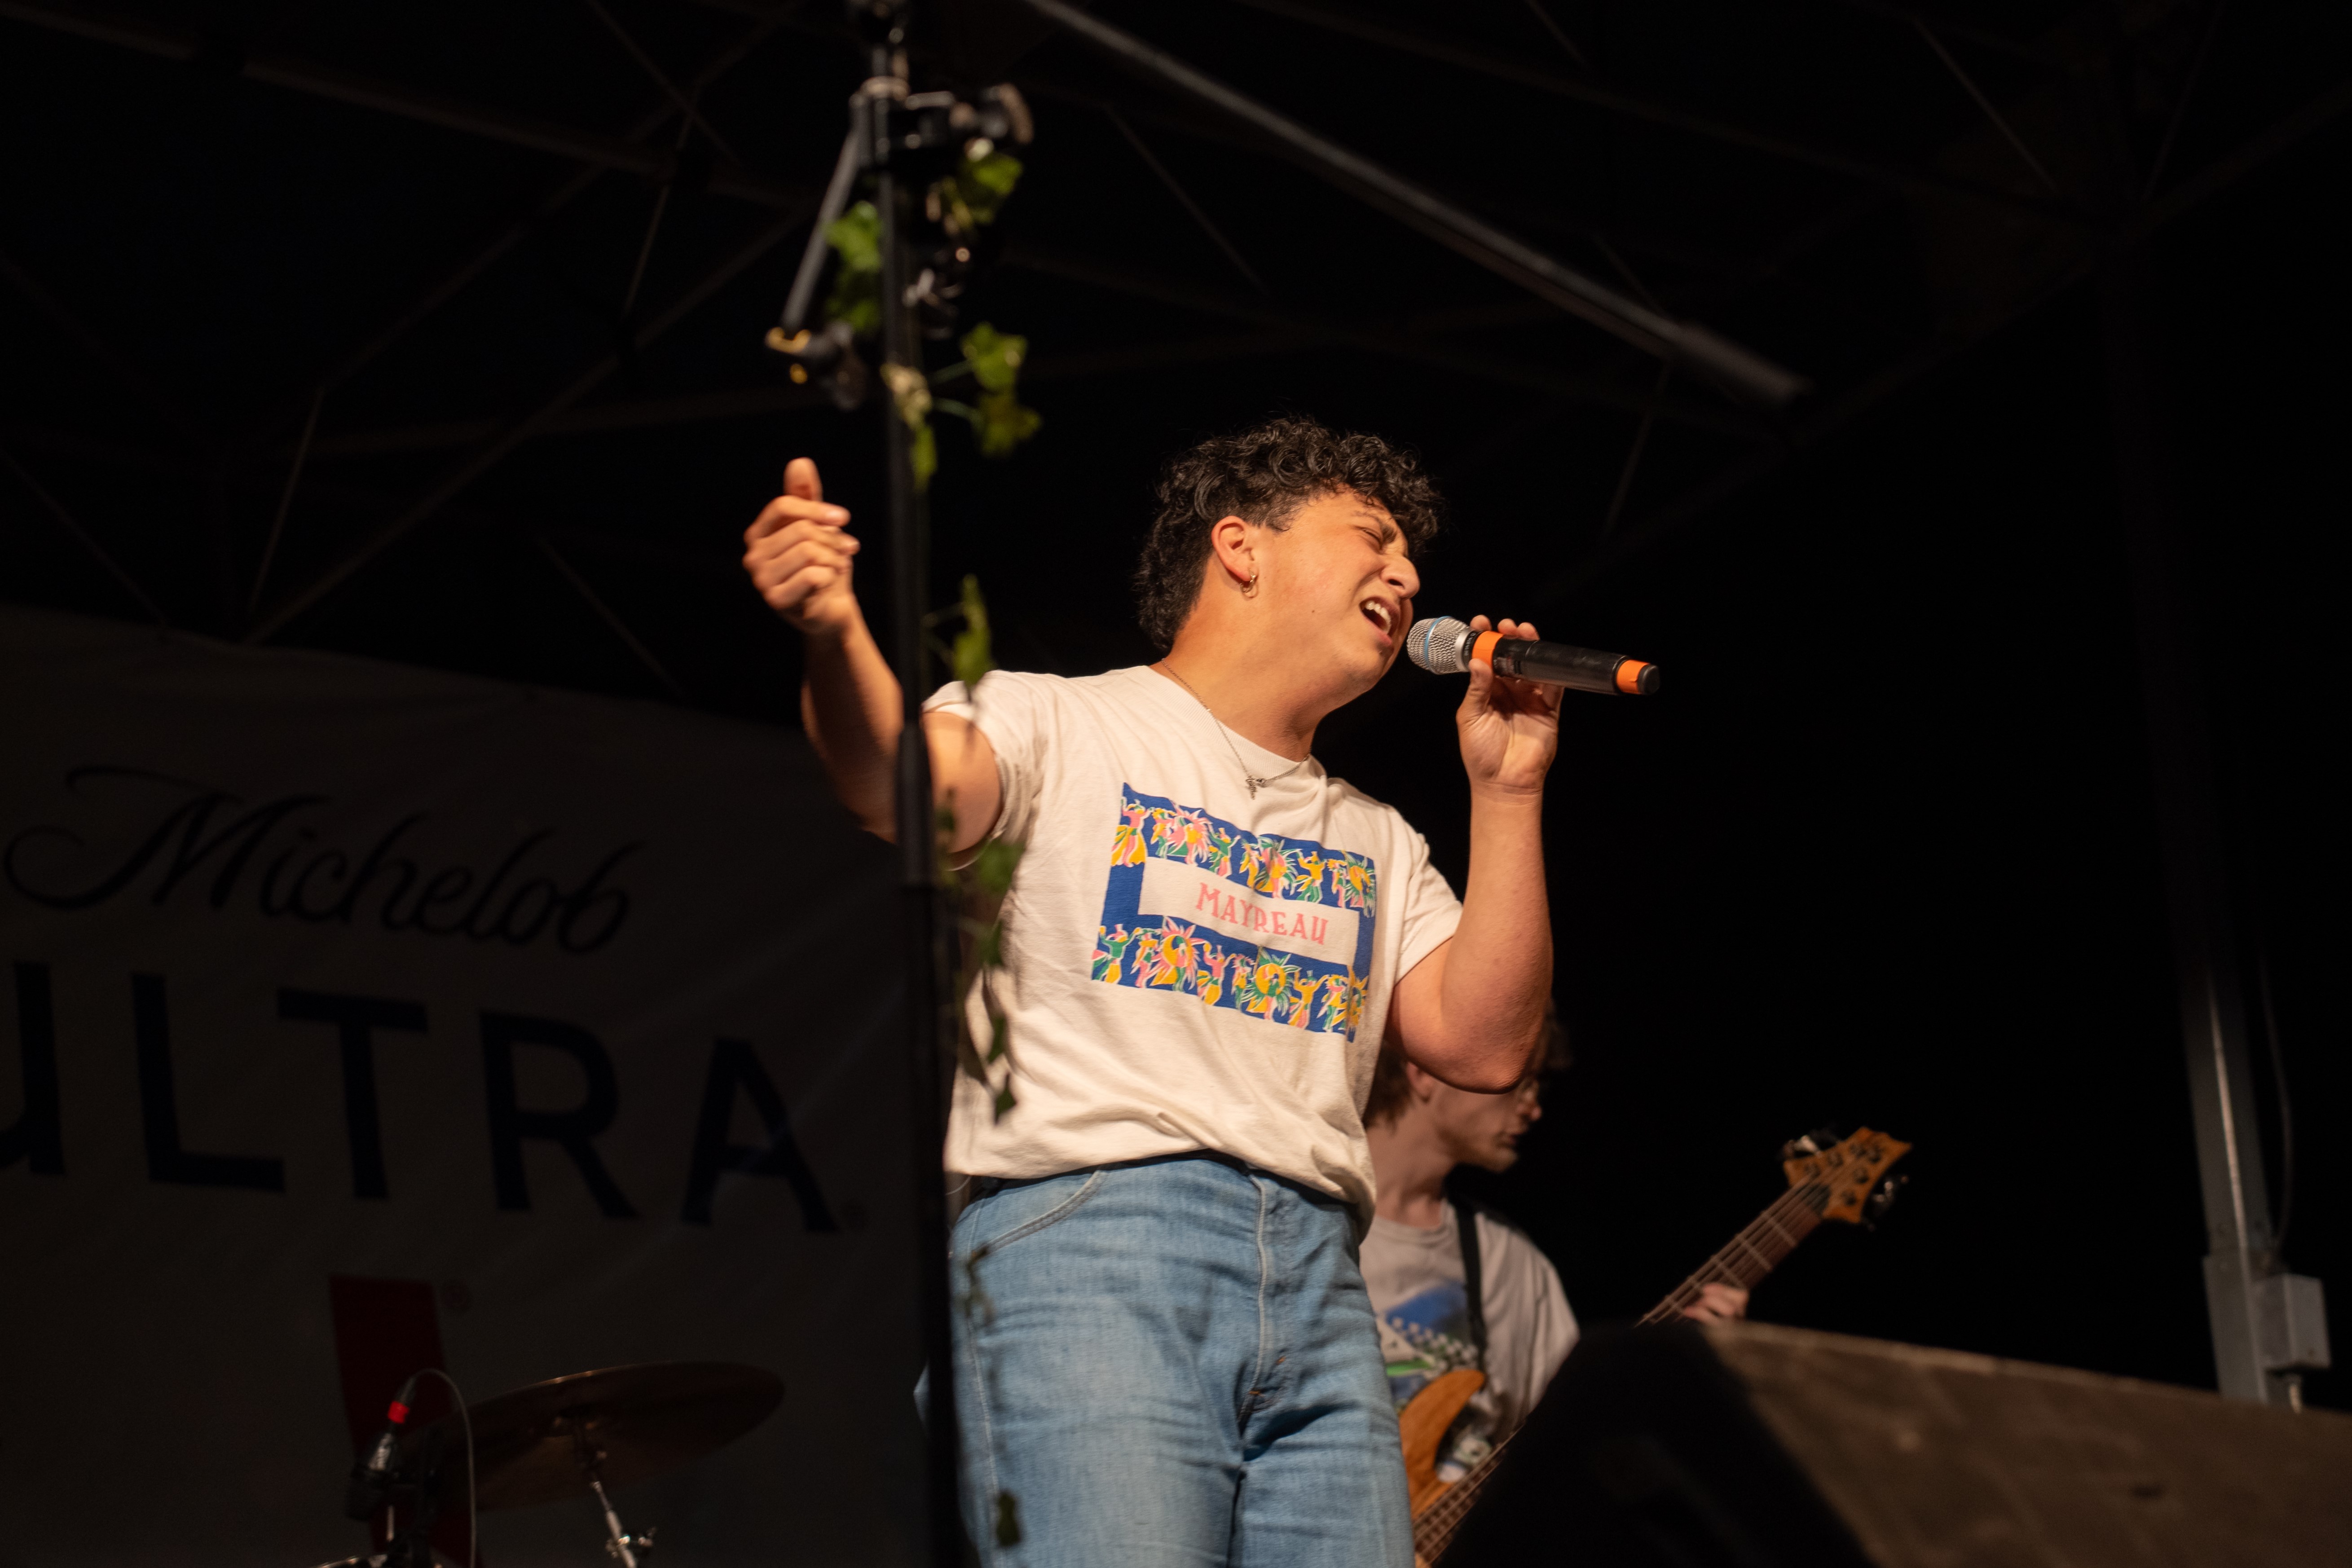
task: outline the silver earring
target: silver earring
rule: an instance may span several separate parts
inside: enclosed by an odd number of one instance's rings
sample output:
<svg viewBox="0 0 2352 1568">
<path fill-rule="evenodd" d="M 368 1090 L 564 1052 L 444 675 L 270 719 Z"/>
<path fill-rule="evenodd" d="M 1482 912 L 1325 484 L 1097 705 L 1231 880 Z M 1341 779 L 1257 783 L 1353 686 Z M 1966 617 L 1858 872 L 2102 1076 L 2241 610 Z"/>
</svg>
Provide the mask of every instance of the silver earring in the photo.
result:
<svg viewBox="0 0 2352 1568">
<path fill-rule="evenodd" d="M 1254 597 L 1258 586 L 1259 573 L 1254 568 L 1251 577 L 1244 586 L 1242 591 L 1244 597 Z"/>
</svg>

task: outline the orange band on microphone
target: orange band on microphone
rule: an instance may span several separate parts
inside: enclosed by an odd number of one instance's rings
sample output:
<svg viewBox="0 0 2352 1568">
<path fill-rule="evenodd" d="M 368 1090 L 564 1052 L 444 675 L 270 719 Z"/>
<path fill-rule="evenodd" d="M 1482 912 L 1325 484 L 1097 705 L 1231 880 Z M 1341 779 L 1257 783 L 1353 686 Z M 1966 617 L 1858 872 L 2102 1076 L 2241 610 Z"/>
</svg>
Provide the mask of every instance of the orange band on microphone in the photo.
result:
<svg viewBox="0 0 2352 1568">
<path fill-rule="evenodd" d="M 1470 656 L 1472 660 L 1486 660 L 1491 666 L 1494 648 L 1502 637 L 1500 632 L 1490 630 L 1479 635 L 1473 646 Z"/>
<path fill-rule="evenodd" d="M 1627 658 L 1619 662 L 1614 673 L 1614 684 L 1621 692 L 1627 694 L 1639 694 L 1640 677 L 1650 666 L 1646 661 Z"/>
</svg>

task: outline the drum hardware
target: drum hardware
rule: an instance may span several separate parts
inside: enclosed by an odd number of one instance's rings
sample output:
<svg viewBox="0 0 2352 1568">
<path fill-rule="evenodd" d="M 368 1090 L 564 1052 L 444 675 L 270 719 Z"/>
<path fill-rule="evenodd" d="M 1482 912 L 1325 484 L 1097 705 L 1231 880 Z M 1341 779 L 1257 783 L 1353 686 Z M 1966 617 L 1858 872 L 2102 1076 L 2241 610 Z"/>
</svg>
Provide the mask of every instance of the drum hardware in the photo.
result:
<svg viewBox="0 0 2352 1568">
<path fill-rule="evenodd" d="M 656 1531 L 625 1531 L 609 1493 L 682 1467 L 753 1430 L 772 1414 L 784 1394 L 782 1380 L 762 1368 L 728 1363 L 655 1363 L 568 1374 L 459 1408 L 401 1437 L 394 1487 L 386 1489 L 401 1531 L 383 1553 L 327 1565 L 323 1568 L 434 1568 L 426 1537 L 441 1509 L 463 1502 L 478 1512 L 586 1497 L 597 1505 L 604 1529 L 606 1551 L 619 1568 L 644 1568 Z M 466 1482 L 440 1465 L 440 1458 L 456 1431 L 469 1436 L 472 1461 Z"/>
<path fill-rule="evenodd" d="M 607 1532 L 606 1552 L 624 1568 L 636 1568 L 653 1548 L 653 1529 L 633 1537 L 624 1531 L 599 1476 L 603 1454 L 590 1442 L 581 1423 L 567 1414 L 559 1423 L 570 1433 L 579 1464 L 599 1508 Z"/>
</svg>

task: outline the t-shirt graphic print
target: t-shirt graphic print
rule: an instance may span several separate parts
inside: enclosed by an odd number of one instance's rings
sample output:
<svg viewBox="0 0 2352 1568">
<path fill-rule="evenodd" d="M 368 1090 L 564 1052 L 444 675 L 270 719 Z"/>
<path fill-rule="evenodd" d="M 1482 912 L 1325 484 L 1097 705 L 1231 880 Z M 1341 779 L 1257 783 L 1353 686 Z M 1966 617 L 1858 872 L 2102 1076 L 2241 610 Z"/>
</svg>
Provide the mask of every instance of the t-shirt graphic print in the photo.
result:
<svg viewBox="0 0 2352 1568">
<path fill-rule="evenodd" d="M 1089 977 L 1102 984 L 1168 990 L 1290 1027 L 1355 1037 L 1365 1008 L 1376 924 L 1380 872 L 1371 858 L 1304 839 L 1253 833 L 1196 807 L 1122 785 L 1118 820 L 1112 835 L 1109 871 Z"/>
<path fill-rule="evenodd" d="M 1436 1377 L 1449 1371 L 1478 1366 L 1476 1352 L 1469 1335 L 1468 1303 L 1464 1281 L 1445 1279 L 1379 1311 L 1376 1317 L 1392 1401 L 1400 1411 Z"/>
</svg>

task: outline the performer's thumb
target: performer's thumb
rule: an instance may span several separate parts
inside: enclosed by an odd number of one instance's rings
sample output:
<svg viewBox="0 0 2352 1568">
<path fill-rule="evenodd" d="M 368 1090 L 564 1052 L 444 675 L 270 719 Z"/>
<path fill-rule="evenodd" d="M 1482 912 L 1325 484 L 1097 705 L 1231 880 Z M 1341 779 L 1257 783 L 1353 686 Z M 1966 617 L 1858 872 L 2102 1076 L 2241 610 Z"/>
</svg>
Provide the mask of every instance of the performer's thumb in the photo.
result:
<svg viewBox="0 0 2352 1568">
<path fill-rule="evenodd" d="M 786 468 L 784 477 L 784 489 L 787 494 L 804 500 L 818 501 L 823 500 L 823 489 L 817 468 L 813 459 L 803 457 L 793 459 Z"/>
</svg>

